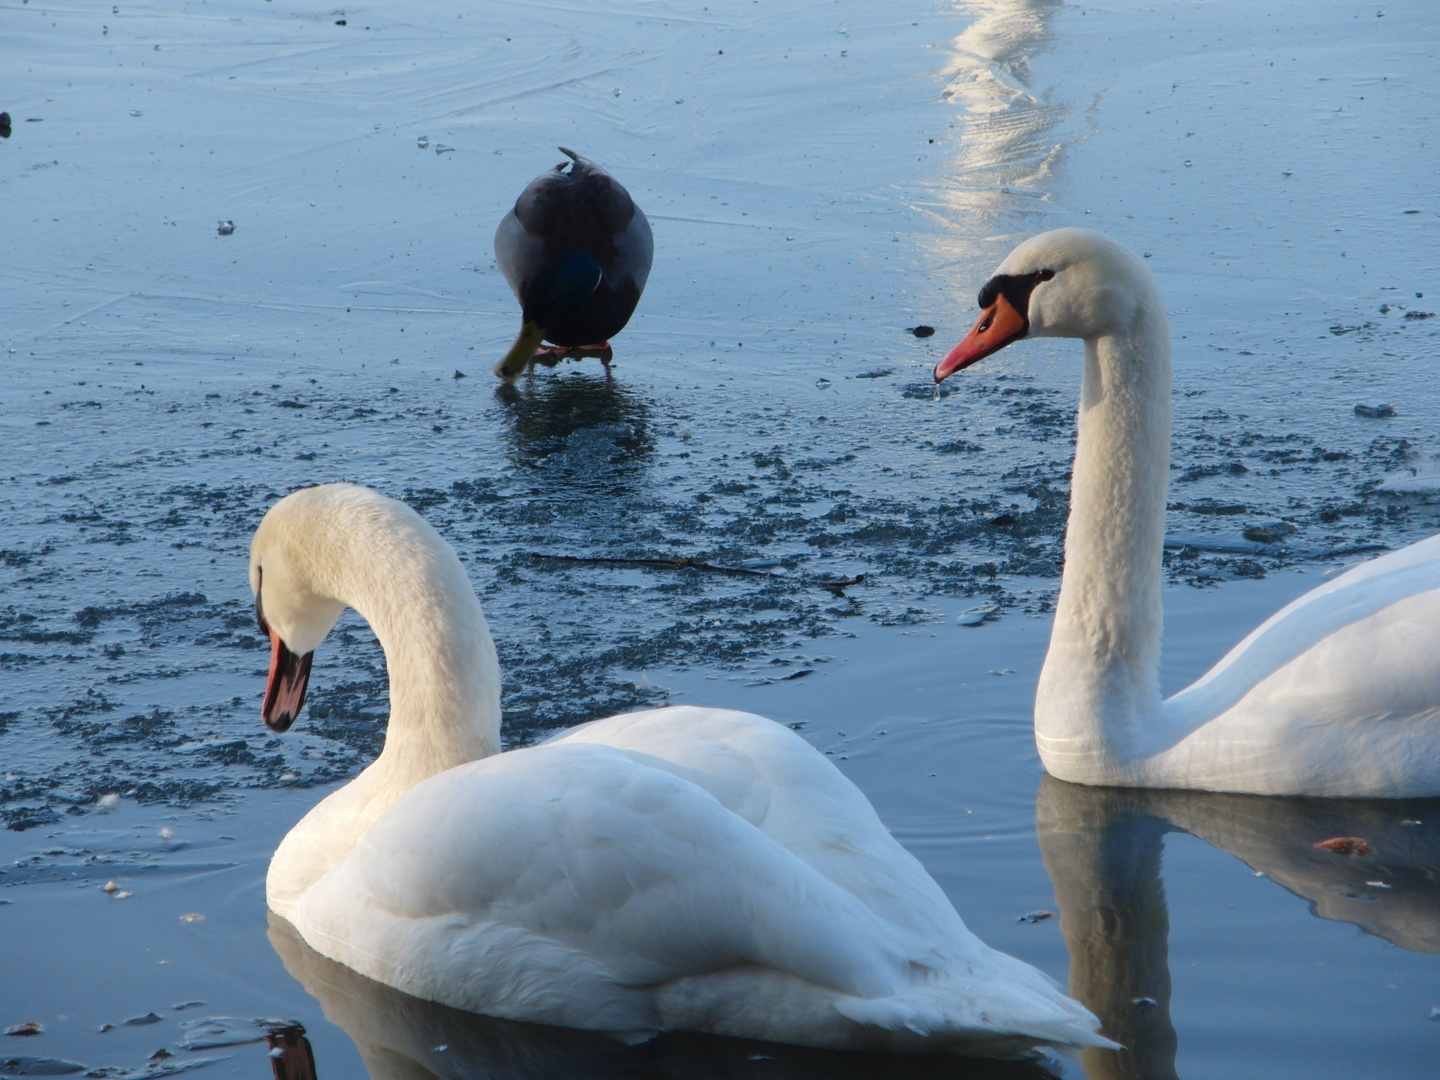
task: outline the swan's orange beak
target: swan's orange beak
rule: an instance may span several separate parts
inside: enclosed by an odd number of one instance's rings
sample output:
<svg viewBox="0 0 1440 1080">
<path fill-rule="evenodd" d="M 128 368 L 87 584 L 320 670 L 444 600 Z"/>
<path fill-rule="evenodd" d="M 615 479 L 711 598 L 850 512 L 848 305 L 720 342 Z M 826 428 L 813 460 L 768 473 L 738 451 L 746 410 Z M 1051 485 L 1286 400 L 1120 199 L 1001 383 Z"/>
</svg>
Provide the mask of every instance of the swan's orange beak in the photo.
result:
<svg viewBox="0 0 1440 1080">
<path fill-rule="evenodd" d="M 313 651 L 298 657 L 286 646 L 277 633 L 270 631 L 271 658 L 266 691 L 262 707 L 262 717 L 267 725 L 276 732 L 285 732 L 297 717 L 303 705 L 313 658 Z"/>
<path fill-rule="evenodd" d="M 1001 293 L 990 306 L 983 309 L 979 318 L 965 338 L 946 355 L 934 370 L 934 380 L 938 383 L 955 372 L 997 351 L 1017 339 L 1024 336 L 1028 329 L 1027 318 Z"/>
</svg>

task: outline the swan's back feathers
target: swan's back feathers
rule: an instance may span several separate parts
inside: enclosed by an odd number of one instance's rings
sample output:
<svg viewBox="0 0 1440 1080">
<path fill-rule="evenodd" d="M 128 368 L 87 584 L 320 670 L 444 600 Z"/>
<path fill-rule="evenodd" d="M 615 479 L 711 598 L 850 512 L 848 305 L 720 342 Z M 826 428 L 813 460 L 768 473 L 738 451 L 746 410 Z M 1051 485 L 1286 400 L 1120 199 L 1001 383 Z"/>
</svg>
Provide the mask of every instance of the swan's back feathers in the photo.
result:
<svg viewBox="0 0 1440 1080">
<path fill-rule="evenodd" d="M 1105 1046 L 1094 1019 L 1035 968 L 990 949 L 968 932 L 934 881 L 888 833 L 859 791 L 794 733 L 752 714 L 681 707 L 598 720 L 547 743 L 454 768 L 411 789 L 375 823 L 353 854 L 305 895 L 293 916 L 305 939 L 321 953 L 419 997 L 490 1015 L 606 1030 L 700 1029 L 832 1046 L 938 1050 L 958 1044 L 1003 1056 L 1042 1041 Z"/>
<path fill-rule="evenodd" d="M 557 963 L 576 963 L 576 1006 L 561 1000 L 545 1022 L 587 1027 L 596 977 L 622 988 L 648 986 L 749 962 L 781 970 L 841 993 L 869 997 L 892 996 L 908 985 L 910 952 L 898 934 L 854 898 L 724 808 L 699 788 L 612 746 L 577 744 L 518 750 L 454 769 L 413 788 L 376 822 L 352 856 L 307 894 L 297 913 L 306 938 L 327 955 L 409 992 L 473 1011 L 536 1018 L 528 1007 L 517 1014 L 502 1000 L 490 1000 L 496 988 L 524 978 L 537 949 Z M 389 970 L 389 957 L 427 956 L 423 974 Z M 483 957 L 481 968 L 453 973 L 442 955 L 455 949 L 469 963 Z M 451 988 L 457 979 L 482 988 L 487 1000 L 456 999 Z M 416 948 L 417 926 L 445 941 L 444 948 Z M 490 964 L 515 974 L 498 980 L 483 973 Z"/>
<path fill-rule="evenodd" d="M 1171 699 L 1177 706 L 1188 702 L 1189 695 L 1204 696 L 1213 716 L 1231 705 L 1257 682 L 1348 625 L 1373 616 L 1409 597 L 1440 589 L 1440 534 L 1356 566 L 1301 596 L 1267 619 L 1227 653 L 1209 672 Z"/>
<path fill-rule="evenodd" d="M 1370 798 L 1425 797 L 1440 794 L 1440 757 L 1436 745 L 1440 722 L 1440 668 L 1433 660 L 1440 650 L 1440 589 L 1406 597 L 1368 616 L 1343 625 L 1251 686 L 1237 702 L 1138 766 L 1135 773 L 1143 785 L 1283 795 Z"/>
<path fill-rule="evenodd" d="M 1139 772 L 1152 785 L 1340 797 L 1396 797 L 1440 794 L 1440 755 L 1435 752 L 1440 726 L 1440 634 L 1440 537 L 1433 537 L 1353 569 L 1294 601 L 1260 626 L 1200 680 L 1165 703 L 1154 729 L 1153 757 Z"/>
<path fill-rule="evenodd" d="M 796 733 L 759 715 L 728 710 L 681 706 L 609 717 L 562 733 L 554 742 L 598 742 L 650 755 L 653 763 L 705 789 L 721 803 L 844 890 L 857 897 L 883 919 L 928 938 L 975 941 L 950 902 L 919 862 L 892 837 L 863 793 Z"/>
</svg>

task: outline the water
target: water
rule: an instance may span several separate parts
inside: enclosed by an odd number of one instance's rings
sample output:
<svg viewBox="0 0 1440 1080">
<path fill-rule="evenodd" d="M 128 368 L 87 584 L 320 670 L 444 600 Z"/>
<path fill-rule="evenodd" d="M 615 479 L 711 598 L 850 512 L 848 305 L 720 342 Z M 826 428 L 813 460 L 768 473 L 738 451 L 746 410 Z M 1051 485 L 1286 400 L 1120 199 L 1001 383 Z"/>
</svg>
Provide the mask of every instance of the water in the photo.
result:
<svg viewBox="0 0 1440 1080">
<path fill-rule="evenodd" d="M 410 5 L 402 17 L 282 4 L 11 10 L 0 54 L 25 79 L 0 103 L 15 123 L 0 151 L 5 212 L 0 563 L 0 800 L 5 966 L 0 1022 L 42 1021 L 43 1036 L 8 1039 L 3 1053 L 136 1070 L 163 1045 L 165 1068 L 220 1055 L 208 1075 L 255 1075 L 266 1044 L 187 1052 L 184 1021 L 210 1016 L 297 1018 L 311 1035 L 321 1076 L 357 1074 L 356 988 L 316 1003 L 265 944 L 262 878 L 269 851 L 309 804 L 374 754 L 385 712 L 382 658 L 364 625 L 350 617 L 319 655 L 307 716 L 282 740 L 257 723 L 265 656 L 250 610 L 243 555 L 264 507 L 297 485 L 350 478 L 410 500 L 457 545 L 487 608 L 505 664 L 508 740 L 665 699 L 738 705 L 796 724 L 856 780 L 988 942 L 1102 989 L 1092 1004 L 1122 1025 L 1146 1009 L 1133 1061 L 1049 1062 L 1052 1072 L 1165 1076 L 1172 1038 L 1178 1074 L 1430 1075 L 1436 1056 L 1432 810 L 1349 806 L 1338 821 L 1213 798 L 1114 802 L 1041 788 L 1027 717 L 1058 573 L 1078 366 L 1075 343 L 1025 343 L 934 389 L 928 370 L 971 324 L 975 290 L 1019 237 L 1064 223 L 1097 226 L 1149 255 L 1173 316 L 1177 385 L 1165 680 L 1182 687 L 1260 619 L 1369 545 L 1393 546 L 1440 529 L 1434 493 L 1380 481 L 1430 471 L 1440 407 L 1430 374 L 1440 320 L 1406 317 L 1440 308 L 1435 187 L 1436 26 L 1425 5 L 1188 4 L 1091 8 L 1035 3 L 862 5 Z M 497 391 L 488 370 L 515 334 L 517 313 L 489 252 L 493 225 L 561 143 L 611 167 L 647 211 L 656 231 L 656 269 L 608 379 L 591 359 Z M 1308 835 L 1346 823 L 1403 842 L 1356 883 L 1346 863 L 1304 862 Z M 680 1039 L 642 1059 L 574 1050 L 597 1069 L 751 1067 Z M 1107 999 L 1129 954 L 1136 985 L 1170 974 L 1153 1007 Z M 1084 943 L 1087 910 L 1141 928 L 1123 942 Z M 598 560 L 688 558 L 762 577 Z M 474 1031 L 454 1042 L 497 1040 L 526 1061 L 524 1034 Z M 1069 799 L 1075 835 L 1046 831 L 1046 808 Z M 1244 538 L 1279 521 L 1295 529 L 1276 545 Z M 994 604 L 995 615 L 970 628 L 954 617 Z M 836 1072 L 803 1056 L 772 1068 Z"/>
</svg>

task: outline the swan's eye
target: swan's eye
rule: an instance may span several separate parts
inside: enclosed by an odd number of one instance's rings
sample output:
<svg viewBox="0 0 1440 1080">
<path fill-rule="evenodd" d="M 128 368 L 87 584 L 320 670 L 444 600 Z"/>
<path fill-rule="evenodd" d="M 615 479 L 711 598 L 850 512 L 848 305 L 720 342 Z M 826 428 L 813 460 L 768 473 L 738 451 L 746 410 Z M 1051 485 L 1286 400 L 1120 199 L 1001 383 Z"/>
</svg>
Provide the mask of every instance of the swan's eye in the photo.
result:
<svg viewBox="0 0 1440 1080">
<path fill-rule="evenodd" d="M 1051 280 L 1056 276 L 1056 272 L 1052 269 L 1041 269 L 1036 275 L 1037 282 Z"/>
</svg>

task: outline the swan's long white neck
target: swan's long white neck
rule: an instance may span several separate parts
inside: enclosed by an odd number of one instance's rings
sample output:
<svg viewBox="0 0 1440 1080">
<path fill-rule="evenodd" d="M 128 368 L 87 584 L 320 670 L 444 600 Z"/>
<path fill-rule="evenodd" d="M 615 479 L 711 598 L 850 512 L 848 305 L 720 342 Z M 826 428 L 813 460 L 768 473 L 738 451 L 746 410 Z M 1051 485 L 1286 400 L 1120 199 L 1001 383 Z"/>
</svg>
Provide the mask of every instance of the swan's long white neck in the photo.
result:
<svg viewBox="0 0 1440 1080">
<path fill-rule="evenodd" d="M 492 638 L 464 567 L 441 537 L 407 507 L 348 484 L 296 492 L 292 512 L 277 519 L 273 531 L 296 565 L 316 608 L 337 603 L 354 608 L 367 620 L 384 650 L 390 686 L 390 716 L 384 747 L 378 758 L 353 781 L 321 801 L 287 836 L 273 858 L 267 881 L 267 896 L 274 911 L 290 918 L 293 904 L 323 873 L 348 856 L 376 819 L 409 789 L 436 774 L 500 751 L 500 674 Z M 326 514 L 305 515 L 307 500 L 325 503 Z M 261 587 L 269 594 L 269 577 Z"/>
<path fill-rule="evenodd" d="M 1036 743 L 1048 771 L 1065 779 L 1093 783 L 1120 781 L 1123 761 L 1140 750 L 1139 734 L 1154 721 L 1160 705 L 1158 665 L 1162 620 L 1161 571 L 1169 459 L 1171 370 L 1168 322 L 1157 290 L 1149 282 L 1126 329 L 1087 339 L 1062 582 L 1051 642 L 1040 678 L 1035 711 Z"/>
<path fill-rule="evenodd" d="M 488 629 L 476 596 L 458 561 L 446 550 L 447 560 L 436 559 L 420 566 L 379 565 L 367 569 L 364 592 L 341 598 L 366 618 L 385 652 L 390 687 L 390 718 L 383 751 L 366 772 L 398 794 L 442 771 L 500 751 L 499 670 Z"/>
</svg>

